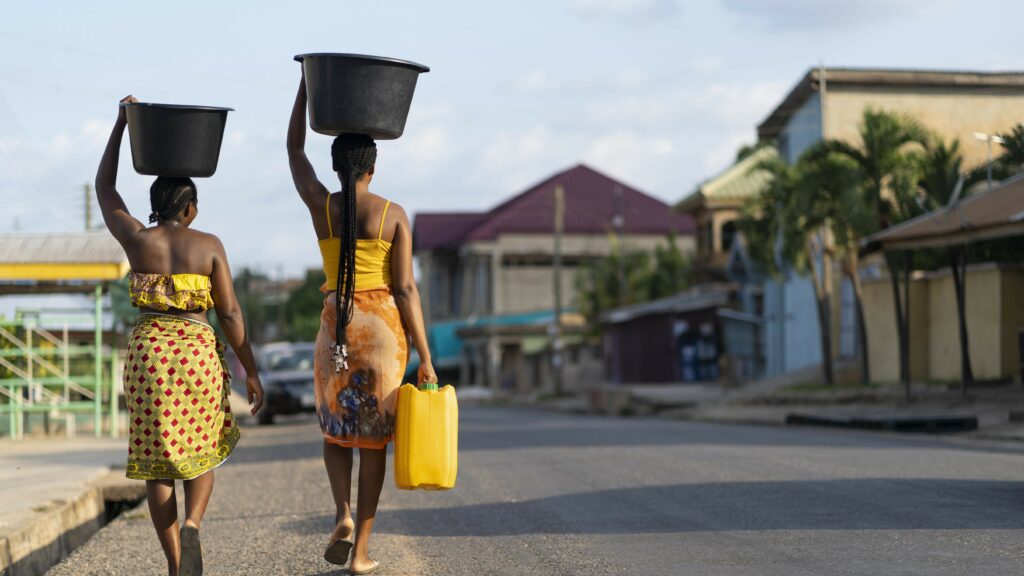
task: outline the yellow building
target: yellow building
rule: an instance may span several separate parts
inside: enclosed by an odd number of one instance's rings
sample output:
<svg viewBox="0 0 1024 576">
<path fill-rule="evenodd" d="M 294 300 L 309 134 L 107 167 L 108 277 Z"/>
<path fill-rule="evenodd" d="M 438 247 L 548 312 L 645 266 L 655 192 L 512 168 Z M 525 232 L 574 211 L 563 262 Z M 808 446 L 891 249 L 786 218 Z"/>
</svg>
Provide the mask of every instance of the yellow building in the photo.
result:
<svg viewBox="0 0 1024 576">
<path fill-rule="evenodd" d="M 963 260 L 958 259 L 957 268 L 963 278 L 964 310 L 971 368 L 975 380 L 1017 380 L 1021 379 L 1022 351 L 1024 344 L 1024 267 L 1018 262 L 1010 264 L 984 263 L 963 267 Z M 951 206 L 941 208 L 873 235 L 865 242 L 868 250 L 910 251 L 928 248 L 957 251 L 964 245 L 984 240 L 1024 236 L 1024 173 L 984 191 L 967 196 Z M 906 298 L 909 302 L 909 359 L 911 380 L 960 380 L 962 376 L 958 302 L 954 275 L 948 266 L 935 272 L 917 273 L 910 280 Z M 870 369 L 873 381 L 891 381 L 899 379 L 899 350 L 892 288 L 888 277 L 863 283 L 864 305 L 869 344 Z"/>
<path fill-rule="evenodd" d="M 1021 374 L 1020 346 L 1024 344 L 1024 267 L 986 263 L 967 267 L 965 304 L 971 361 L 974 377 L 978 380 L 1017 380 Z M 915 381 L 959 381 L 961 374 L 959 336 L 952 274 L 948 269 L 925 274 L 917 273 L 910 283 L 910 353 L 911 379 Z M 879 382 L 899 381 L 899 356 L 891 285 L 887 278 L 865 281 L 863 286 L 865 317 L 868 333 L 870 368 L 872 379 Z"/>
</svg>

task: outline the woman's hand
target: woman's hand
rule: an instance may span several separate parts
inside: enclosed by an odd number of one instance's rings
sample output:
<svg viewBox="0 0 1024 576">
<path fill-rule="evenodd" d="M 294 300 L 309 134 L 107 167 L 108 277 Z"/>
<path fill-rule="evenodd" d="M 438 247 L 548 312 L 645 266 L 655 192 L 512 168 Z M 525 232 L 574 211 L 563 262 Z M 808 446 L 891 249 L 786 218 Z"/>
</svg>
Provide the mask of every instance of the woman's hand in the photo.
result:
<svg viewBox="0 0 1024 576">
<path fill-rule="evenodd" d="M 130 103 L 135 103 L 139 102 L 138 99 L 131 95 L 128 95 L 119 101 L 117 122 L 122 123 L 126 123 L 126 108 L 119 104 Z"/>
<path fill-rule="evenodd" d="M 264 394 L 263 388 L 260 380 L 258 374 L 252 374 L 247 376 L 246 381 L 246 385 L 248 401 L 251 406 L 250 414 L 255 416 L 262 406 Z"/>
<path fill-rule="evenodd" d="M 420 384 L 436 384 L 439 382 L 431 362 L 427 361 L 420 364 L 418 371 L 418 379 Z"/>
</svg>

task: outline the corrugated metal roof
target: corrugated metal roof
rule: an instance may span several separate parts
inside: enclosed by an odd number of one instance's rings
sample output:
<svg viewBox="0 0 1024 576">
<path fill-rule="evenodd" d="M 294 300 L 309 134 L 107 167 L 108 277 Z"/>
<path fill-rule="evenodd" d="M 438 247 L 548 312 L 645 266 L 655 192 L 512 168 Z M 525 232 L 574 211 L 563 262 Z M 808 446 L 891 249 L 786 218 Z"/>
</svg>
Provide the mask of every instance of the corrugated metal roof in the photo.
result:
<svg viewBox="0 0 1024 576">
<path fill-rule="evenodd" d="M 1001 183 L 990 190 L 970 195 L 952 206 L 941 208 L 881 231 L 862 241 L 866 252 L 878 249 L 906 249 L 947 246 L 1009 236 L 1024 235 L 1024 172 Z"/>
<path fill-rule="evenodd" d="M 504 233 L 552 234 L 553 190 L 558 186 L 563 186 L 565 197 L 565 215 L 564 230 L 565 234 L 607 234 L 612 228 L 612 220 L 617 210 L 616 190 L 621 190 L 625 234 L 642 234 L 659 235 L 673 233 L 680 235 L 694 234 L 695 221 L 688 215 L 675 212 L 663 202 L 582 164 L 552 176 L 485 213 L 453 214 L 417 214 L 414 235 L 418 249 L 458 245 L 466 242 L 490 240 Z"/>
<path fill-rule="evenodd" d="M 777 157 L 777 150 L 772 146 L 763 146 L 700 185 L 692 194 L 685 198 L 677 204 L 677 210 L 689 210 L 706 201 L 741 201 L 760 193 L 770 179 L 770 174 L 762 170 L 754 169 L 758 162 Z"/>
<path fill-rule="evenodd" d="M 656 300 L 610 310 L 602 314 L 600 318 L 603 323 L 610 324 L 617 324 L 630 321 L 639 317 L 662 314 L 672 314 L 725 306 L 729 304 L 735 287 L 729 284 L 718 283 L 698 286 L 680 294 Z"/>
<path fill-rule="evenodd" d="M 71 264 L 119 264 L 127 262 L 127 258 L 120 244 L 105 230 L 90 232 L 30 234 L 0 234 L 0 264 L 66 263 Z"/>
</svg>

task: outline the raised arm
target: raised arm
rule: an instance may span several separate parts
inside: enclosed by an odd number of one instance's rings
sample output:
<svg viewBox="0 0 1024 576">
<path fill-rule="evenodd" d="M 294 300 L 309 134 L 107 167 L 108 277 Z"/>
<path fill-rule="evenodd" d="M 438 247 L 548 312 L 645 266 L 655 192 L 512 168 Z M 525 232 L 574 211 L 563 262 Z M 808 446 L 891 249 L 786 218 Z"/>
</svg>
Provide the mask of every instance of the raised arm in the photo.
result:
<svg viewBox="0 0 1024 576">
<path fill-rule="evenodd" d="M 246 333 L 242 312 L 234 291 L 230 270 L 223 245 L 218 239 L 212 237 L 210 248 L 214 258 L 212 278 L 213 296 L 217 317 L 231 347 L 238 357 L 246 372 L 247 399 L 251 406 L 251 414 L 255 415 L 263 404 L 263 390 L 259 377 L 255 359 Z"/>
<path fill-rule="evenodd" d="M 127 124 L 125 108 L 119 105 L 117 118 L 98 168 L 95 181 L 95 191 L 104 221 L 112 235 L 123 245 L 136 233 L 146 227 L 141 222 L 131 216 L 122 198 L 116 189 L 116 182 L 119 160 L 119 154 L 124 130 Z M 127 96 L 119 102 L 138 102 L 133 96 Z"/>
<path fill-rule="evenodd" d="M 404 210 L 399 206 L 392 204 L 392 210 L 398 220 L 395 234 L 392 244 L 391 264 L 392 272 L 392 290 L 404 324 L 420 357 L 419 379 L 420 383 L 436 383 L 437 379 L 433 366 L 423 319 L 420 296 L 413 274 L 412 253 L 412 237 L 408 218 Z"/>
<path fill-rule="evenodd" d="M 315 215 L 323 214 L 324 206 L 328 191 L 318 179 L 312 166 L 308 159 L 304 150 L 306 131 L 306 91 L 304 75 L 300 82 L 290 119 L 287 135 L 287 145 L 290 168 L 294 184 L 300 196 L 311 212 Z"/>
</svg>

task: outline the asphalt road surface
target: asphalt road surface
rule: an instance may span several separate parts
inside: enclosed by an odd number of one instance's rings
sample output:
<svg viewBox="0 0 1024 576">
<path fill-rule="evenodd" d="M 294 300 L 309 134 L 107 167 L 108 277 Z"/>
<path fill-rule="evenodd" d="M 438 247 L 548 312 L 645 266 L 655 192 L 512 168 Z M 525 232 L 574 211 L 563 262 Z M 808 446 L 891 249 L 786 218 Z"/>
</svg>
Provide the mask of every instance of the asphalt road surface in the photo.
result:
<svg viewBox="0 0 1024 576">
<path fill-rule="evenodd" d="M 1024 575 L 1024 455 L 1018 451 L 983 450 L 934 439 L 803 428 L 798 429 L 576 416 L 516 409 L 462 407 L 458 487 L 448 492 L 407 492 L 395 490 L 389 470 L 370 553 L 383 564 L 379 574 L 484 574 L 795 575 Z M 321 559 L 333 512 L 315 419 L 301 417 L 269 428 L 245 428 L 238 451 L 217 472 L 216 489 L 202 529 L 208 575 L 345 574 Z M 50 574 L 65 576 L 89 574 L 164 574 L 162 555 L 143 506 L 110 524 Z"/>
</svg>

